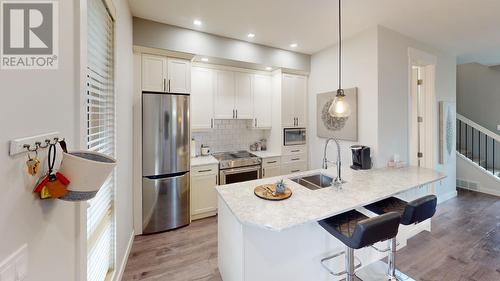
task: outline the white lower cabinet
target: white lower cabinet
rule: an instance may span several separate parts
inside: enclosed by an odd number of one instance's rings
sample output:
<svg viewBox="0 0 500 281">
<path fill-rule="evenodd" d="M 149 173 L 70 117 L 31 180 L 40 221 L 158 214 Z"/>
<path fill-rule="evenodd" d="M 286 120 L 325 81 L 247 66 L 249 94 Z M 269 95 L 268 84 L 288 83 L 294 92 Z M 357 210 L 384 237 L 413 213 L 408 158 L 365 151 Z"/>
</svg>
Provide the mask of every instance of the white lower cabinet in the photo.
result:
<svg viewBox="0 0 500 281">
<path fill-rule="evenodd" d="M 266 178 L 273 177 L 281 175 L 281 157 L 271 157 L 267 158 L 264 158 L 262 162 L 262 178 Z"/>
<path fill-rule="evenodd" d="M 217 212 L 217 196 L 215 188 L 217 184 L 218 170 L 218 165 L 207 165 L 205 166 L 196 166 L 191 169 L 191 196 L 191 219 L 194 220 L 215 215 Z"/>
<path fill-rule="evenodd" d="M 294 173 L 307 171 L 307 161 L 300 161 L 296 162 L 293 162 L 283 163 L 281 167 L 281 172 L 283 175 L 290 174 Z"/>
<path fill-rule="evenodd" d="M 283 154 L 281 158 L 282 162 L 281 166 L 281 170 L 282 174 L 289 174 L 299 172 L 307 171 L 308 167 L 307 152 L 307 147 L 304 145 L 296 145 L 292 146 L 282 146 L 282 152 Z"/>
</svg>

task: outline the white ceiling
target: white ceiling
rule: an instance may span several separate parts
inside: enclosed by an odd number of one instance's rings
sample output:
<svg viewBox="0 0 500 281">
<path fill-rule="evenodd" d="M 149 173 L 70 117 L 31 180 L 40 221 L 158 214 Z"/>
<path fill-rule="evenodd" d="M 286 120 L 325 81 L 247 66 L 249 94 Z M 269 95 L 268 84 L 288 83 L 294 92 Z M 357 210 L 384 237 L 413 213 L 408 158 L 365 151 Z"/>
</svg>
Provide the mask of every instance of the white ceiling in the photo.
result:
<svg viewBox="0 0 500 281">
<path fill-rule="evenodd" d="M 244 40 L 279 48 L 311 54 L 337 43 L 337 0 L 174 0 L 129 0 L 133 15 L 147 19 L 237 39 Z M 487 52 L 492 53 L 496 50 L 500 51 L 500 0 L 343 0 L 343 30 L 346 37 L 350 36 L 376 24 L 379 24 L 456 55 L 470 58 Z M 193 26 L 193 19 L 200 19 L 203 23 L 201 27 Z M 249 40 L 246 35 L 251 32 L 256 34 L 255 38 Z M 299 46 L 294 49 L 288 46 L 295 41 Z"/>
</svg>

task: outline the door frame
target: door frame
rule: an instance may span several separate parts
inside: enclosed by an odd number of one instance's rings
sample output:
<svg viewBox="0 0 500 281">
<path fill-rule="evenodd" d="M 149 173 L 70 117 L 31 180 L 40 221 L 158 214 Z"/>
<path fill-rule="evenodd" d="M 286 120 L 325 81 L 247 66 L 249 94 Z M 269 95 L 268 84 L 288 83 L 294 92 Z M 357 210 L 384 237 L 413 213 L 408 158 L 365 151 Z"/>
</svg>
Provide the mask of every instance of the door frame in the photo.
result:
<svg viewBox="0 0 500 281">
<path fill-rule="evenodd" d="M 424 134 L 424 141 L 421 145 L 421 152 L 425 155 L 421 163 L 421 167 L 429 168 L 433 169 L 435 167 L 437 146 L 435 139 L 437 135 L 437 103 L 435 91 L 435 81 L 437 61 L 437 57 L 423 51 L 409 47 L 408 52 L 408 57 L 409 61 L 408 66 L 408 138 L 409 141 L 408 154 L 409 163 L 416 155 L 410 155 L 410 147 L 415 144 L 417 136 L 413 136 L 413 128 L 417 125 L 413 122 L 412 98 L 411 94 L 412 88 L 412 67 L 419 67 L 421 71 L 424 82 L 423 86 L 422 115 L 424 121 L 421 132 Z"/>
</svg>

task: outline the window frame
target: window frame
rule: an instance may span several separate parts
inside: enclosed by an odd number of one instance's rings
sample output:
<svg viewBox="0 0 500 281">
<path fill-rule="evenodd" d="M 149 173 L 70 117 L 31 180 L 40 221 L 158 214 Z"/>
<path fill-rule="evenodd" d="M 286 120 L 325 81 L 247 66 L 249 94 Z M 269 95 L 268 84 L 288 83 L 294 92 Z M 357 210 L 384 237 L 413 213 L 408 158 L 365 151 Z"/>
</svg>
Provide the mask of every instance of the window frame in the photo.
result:
<svg viewBox="0 0 500 281">
<path fill-rule="evenodd" d="M 87 19 L 88 13 L 87 0 L 80 0 L 76 3 L 75 12 L 75 38 L 80 39 L 76 45 L 77 49 L 75 64 L 77 69 L 75 85 L 76 101 L 76 118 L 77 122 L 76 127 L 74 149 L 87 150 L 87 110 L 86 106 L 87 102 L 86 96 L 87 84 L 87 40 L 88 24 Z M 76 246 L 75 256 L 76 261 L 74 278 L 76 280 L 87 281 L 87 209 L 89 205 L 87 201 L 81 201 L 75 202 L 76 206 L 75 216 L 76 220 Z M 113 50 L 114 58 L 116 58 L 117 47 L 116 40 L 116 9 L 112 0 L 102 0 L 104 3 L 114 23 L 113 41 L 114 39 Z M 116 206 L 113 204 L 114 209 L 112 215 L 115 225 L 113 229 L 114 255 L 114 261 L 117 262 L 116 249 Z M 113 82 L 115 86 L 115 95 L 116 93 L 116 71 L 113 71 Z M 113 281 L 117 273 L 115 263 L 115 269 L 109 279 Z M 113 59 L 113 69 L 116 70 L 116 59 Z M 116 97 L 115 99 L 115 115 L 116 117 Z M 115 135 L 116 137 L 116 119 L 115 117 Z M 114 194 L 116 190 L 116 184 Z"/>
</svg>

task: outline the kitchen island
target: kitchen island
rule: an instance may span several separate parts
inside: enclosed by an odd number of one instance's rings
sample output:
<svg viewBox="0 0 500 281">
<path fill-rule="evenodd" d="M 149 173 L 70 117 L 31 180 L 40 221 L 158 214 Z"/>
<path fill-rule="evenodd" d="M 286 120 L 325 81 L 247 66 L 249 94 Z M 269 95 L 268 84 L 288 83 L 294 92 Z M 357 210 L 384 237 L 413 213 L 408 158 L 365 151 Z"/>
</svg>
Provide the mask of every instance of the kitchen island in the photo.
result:
<svg viewBox="0 0 500 281">
<path fill-rule="evenodd" d="M 289 281 L 336 280 L 321 267 L 320 260 L 324 257 L 344 249 L 344 245 L 318 225 L 319 220 L 365 206 L 371 203 L 393 196 L 406 200 L 410 200 L 435 192 L 435 184 L 446 176 L 431 169 L 410 167 L 401 169 L 392 169 L 388 168 L 359 171 L 348 169 L 343 170 L 343 178 L 346 182 L 340 190 L 330 187 L 314 190 L 309 189 L 291 180 L 298 177 L 320 173 L 335 179 L 336 170 L 332 169 L 322 170 L 315 170 L 290 175 L 218 186 L 218 262 L 219 270 L 224 281 L 272 281 L 285 280 Z M 258 185 L 274 183 L 282 178 L 293 193 L 292 197 L 283 201 L 266 201 L 255 196 L 253 190 Z M 398 235 L 399 247 L 405 247 L 407 239 L 424 230 L 430 230 L 430 220 L 414 226 L 401 226 Z M 364 266 L 386 256 L 370 247 L 355 251 Z M 342 257 L 337 260 L 332 260 L 330 267 L 339 271 L 343 271 L 344 261 Z M 378 248 L 385 248 L 386 244 L 382 241 Z M 374 216 L 366 210 L 362 210 L 366 215 Z"/>
</svg>

